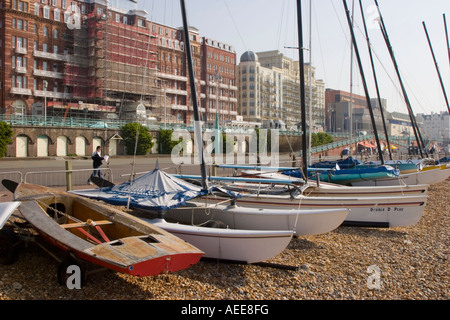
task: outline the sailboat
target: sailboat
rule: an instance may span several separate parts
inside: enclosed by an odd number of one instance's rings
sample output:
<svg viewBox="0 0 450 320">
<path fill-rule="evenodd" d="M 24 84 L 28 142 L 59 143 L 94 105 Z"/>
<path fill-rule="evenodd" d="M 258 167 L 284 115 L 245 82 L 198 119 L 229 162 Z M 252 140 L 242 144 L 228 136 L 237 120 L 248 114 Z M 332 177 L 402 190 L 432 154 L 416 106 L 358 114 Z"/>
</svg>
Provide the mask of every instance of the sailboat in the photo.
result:
<svg viewBox="0 0 450 320">
<path fill-rule="evenodd" d="M 183 20 L 183 30 L 184 34 L 191 93 L 194 112 L 196 141 L 200 149 L 199 155 L 201 174 L 201 187 L 188 186 L 182 181 L 177 181 L 157 168 L 148 174 L 135 180 L 132 184 L 115 186 L 109 186 L 109 188 L 96 190 L 92 193 L 88 191 L 77 191 L 78 194 L 88 197 L 95 197 L 100 200 L 111 201 L 118 205 L 127 196 L 129 207 L 143 211 L 157 213 L 156 217 L 140 217 L 192 243 L 205 252 L 205 257 L 223 260 L 239 261 L 249 263 L 261 262 L 272 258 L 283 251 L 288 245 L 294 233 L 292 229 L 287 227 L 280 229 L 270 228 L 265 230 L 245 229 L 221 227 L 220 222 L 210 221 L 205 224 L 195 225 L 190 221 L 185 224 L 175 221 L 167 222 L 164 212 L 172 208 L 179 211 L 181 205 L 186 206 L 190 197 L 195 197 L 209 192 L 206 180 L 206 171 L 201 136 L 201 124 L 199 114 L 190 42 L 189 27 L 187 21 L 185 5 L 183 0 L 180 1 Z M 120 194 L 119 190 L 125 191 L 124 196 Z M 151 184 L 145 182 L 152 180 Z"/>
<path fill-rule="evenodd" d="M 298 193 L 307 196 L 353 196 L 357 193 L 360 196 L 399 196 L 419 194 L 426 194 L 429 186 L 428 184 L 419 184 L 407 185 L 403 184 L 388 186 L 360 186 L 356 187 L 339 184 L 325 182 L 309 181 L 305 182 L 304 178 L 292 177 L 288 172 L 299 169 L 291 167 L 273 167 L 255 166 L 223 165 L 216 165 L 220 167 L 224 166 L 233 167 L 237 173 L 237 169 L 243 169 L 241 175 L 233 175 L 232 177 L 222 176 L 211 176 L 207 179 L 225 190 L 239 192 L 261 194 L 265 193 L 274 194 L 285 194 Z M 194 183 L 200 179 L 199 175 L 174 174 L 173 176 Z"/>
<path fill-rule="evenodd" d="M 378 226 L 388 227 L 405 226 L 413 225 L 419 221 L 423 213 L 427 199 L 427 195 L 420 195 L 392 197 L 361 197 L 357 196 L 347 197 L 309 197 L 302 194 L 298 195 L 284 195 L 262 194 L 240 192 L 241 197 L 235 201 L 240 206 L 263 208 L 274 206 L 281 208 L 331 208 L 342 207 L 351 209 L 344 223 L 351 225 Z M 299 50 L 300 60 L 300 78 L 302 117 L 302 126 L 303 134 L 302 139 L 303 172 L 307 173 L 307 153 L 305 109 L 304 75 L 303 64 L 303 54 L 301 49 Z M 302 48 L 301 21 L 300 0 L 297 1 L 299 11 L 298 15 L 299 35 L 299 48 Z M 223 201 L 223 198 L 217 195 L 209 195 L 204 197 L 205 201 L 218 202 Z M 367 87 L 365 84 L 366 96 L 370 107 L 370 102 L 367 91 Z M 354 36 L 352 31 L 352 37 L 354 41 Z M 224 220 L 228 217 L 222 216 Z M 347 16 L 348 18 L 348 11 L 346 7 Z M 304 177 L 306 182 L 308 177 Z M 215 214 L 220 215 L 220 211 Z"/>
<path fill-rule="evenodd" d="M 11 259 L 15 254 L 16 246 L 7 247 L 8 243 L 13 244 L 17 242 L 18 235 L 37 234 L 49 244 L 61 250 L 70 260 L 62 260 L 61 265 L 78 265 L 83 272 L 89 264 L 127 274 L 140 277 L 149 276 L 178 271 L 189 267 L 198 262 L 203 255 L 203 252 L 185 241 L 147 222 L 143 221 L 112 207 L 72 194 L 43 186 L 25 183 L 17 183 L 7 180 L 1 181 L 14 195 L 15 202 L 11 203 L 7 208 L 2 208 L 2 229 L 16 208 L 20 213 L 19 218 L 26 222 L 21 224 L 13 223 L 6 229 L 13 232 L 5 233 L 10 239 L 1 241 L 0 258 L 4 259 L 8 258 L 8 263 L 13 263 Z M 58 268 L 58 278 L 61 284 L 67 269 Z"/>
</svg>

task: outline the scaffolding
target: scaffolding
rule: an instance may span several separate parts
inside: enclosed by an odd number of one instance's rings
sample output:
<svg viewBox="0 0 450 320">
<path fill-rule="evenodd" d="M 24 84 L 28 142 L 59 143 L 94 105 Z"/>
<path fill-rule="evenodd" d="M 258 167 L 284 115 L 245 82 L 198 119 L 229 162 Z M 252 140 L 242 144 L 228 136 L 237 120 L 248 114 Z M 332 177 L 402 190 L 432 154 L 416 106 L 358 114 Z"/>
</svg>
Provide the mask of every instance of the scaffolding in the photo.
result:
<svg viewBox="0 0 450 320">
<path fill-rule="evenodd" d="M 101 106 L 115 107 L 120 118 L 123 108 L 129 105 L 136 105 L 136 102 L 143 103 L 147 109 L 151 109 L 156 99 L 160 94 L 156 86 L 156 38 L 148 28 L 135 26 L 113 21 L 109 14 L 90 13 L 83 21 L 81 29 L 71 31 L 73 47 L 71 48 L 66 60 L 64 84 L 73 90 L 73 97 L 84 102 Z"/>
</svg>

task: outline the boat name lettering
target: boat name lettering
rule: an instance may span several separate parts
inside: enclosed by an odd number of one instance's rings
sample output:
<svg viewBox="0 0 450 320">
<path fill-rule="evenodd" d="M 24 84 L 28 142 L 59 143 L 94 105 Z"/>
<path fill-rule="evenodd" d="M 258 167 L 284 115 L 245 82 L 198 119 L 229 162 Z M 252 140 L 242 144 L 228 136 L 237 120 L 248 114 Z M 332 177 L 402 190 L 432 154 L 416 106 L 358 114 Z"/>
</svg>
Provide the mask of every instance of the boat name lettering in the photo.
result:
<svg viewBox="0 0 450 320">
<path fill-rule="evenodd" d="M 381 208 L 377 207 L 375 208 L 370 208 L 370 212 L 382 212 L 386 211 L 388 212 L 393 211 L 400 212 L 404 211 L 404 208 L 402 207 L 393 207 Z"/>
</svg>

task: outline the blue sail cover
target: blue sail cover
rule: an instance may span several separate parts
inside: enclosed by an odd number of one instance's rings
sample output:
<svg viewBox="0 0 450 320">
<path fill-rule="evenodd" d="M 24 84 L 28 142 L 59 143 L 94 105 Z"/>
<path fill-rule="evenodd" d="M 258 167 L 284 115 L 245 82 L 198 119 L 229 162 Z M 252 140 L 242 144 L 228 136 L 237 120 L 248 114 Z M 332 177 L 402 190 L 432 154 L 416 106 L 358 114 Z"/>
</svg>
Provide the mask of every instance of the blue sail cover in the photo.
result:
<svg viewBox="0 0 450 320">
<path fill-rule="evenodd" d="M 209 192 L 200 187 L 173 176 L 157 168 L 152 171 L 138 178 L 131 182 L 126 182 L 110 187 L 85 190 L 79 190 L 71 192 L 76 194 L 94 199 L 102 200 L 113 205 L 122 205 L 127 206 L 129 202 L 130 207 L 141 209 L 158 211 L 158 212 L 178 207 L 185 204 L 188 200 L 207 194 Z"/>
</svg>

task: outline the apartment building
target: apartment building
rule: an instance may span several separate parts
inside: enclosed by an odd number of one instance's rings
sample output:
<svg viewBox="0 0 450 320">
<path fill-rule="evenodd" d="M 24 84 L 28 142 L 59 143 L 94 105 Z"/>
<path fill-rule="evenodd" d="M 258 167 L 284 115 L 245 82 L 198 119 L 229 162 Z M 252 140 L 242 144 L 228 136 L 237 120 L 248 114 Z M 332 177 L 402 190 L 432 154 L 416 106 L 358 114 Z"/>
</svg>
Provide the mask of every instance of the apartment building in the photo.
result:
<svg viewBox="0 0 450 320">
<path fill-rule="evenodd" d="M 231 46 L 203 36 L 201 49 L 202 51 L 202 73 L 201 77 L 202 91 L 202 98 L 201 103 L 205 121 L 210 124 L 214 123 L 217 117 L 221 125 L 225 125 L 236 120 L 237 115 L 238 89 L 236 83 L 236 53 L 233 47 Z"/>
<path fill-rule="evenodd" d="M 119 7 L 111 7 L 106 0 L 82 1 L 54 0 L 25 1 L 17 0 L 4 0 L 1 7 L 0 20 L 2 24 L 1 33 L 1 98 L 2 114 L 40 115 L 86 115 L 104 117 L 106 112 L 113 117 L 121 116 L 128 106 L 139 102 L 150 111 L 157 96 L 155 80 L 156 76 L 156 38 L 147 26 L 146 12 L 141 10 L 125 10 Z"/>
<path fill-rule="evenodd" d="M 448 112 L 442 111 L 438 113 L 432 112 L 431 114 L 427 114 L 419 113 L 416 117 L 416 121 L 421 124 L 420 130 L 422 135 L 424 139 L 437 141 L 442 142 L 446 144 L 450 144 L 450 116 Z"/>
<path fill-rule="evenodd" d="M 2 0 L 0 9 L 1 81 L 0 101 L 3 114 L 30 115 L 83 116 L 128 119 L 156 119 L 162 123 L 191 123 L 193 112 L 184 45 L 184 34 L 182 29 L 159 24 L 148 20 L 146 11 L 137 9 L 137 1 L 125 0 L 108 1 L 104 0 L 75 1 L 63 0 Z M 235 76 L 236 54 L 231 46 L 200 36 L 197 28 L 189 27 L 198 97 L 203 121 L 212 121 L 218 109 L 222 122 L 237 119 L 237 91 Z"/>
<path fill-rule="evenodd" d="M 300 87 L 299 62 L 285 56 L 280 52 L 276 50 L 256 53 L 250 51 L 246 52 L 241 56 L 238 68 L 238 82 L 241 96 L 239 111 L 244 120 L 259 123 L 264 127 L 268 127 L 285 129 L 298 128 L 301 121 Z M 316 131 L 322 130 L 325 109 L 324 82 L 315 78 L 314 68 L 309 69 L 310 65 L 305 65 L 305 84 L 307 111 L 309 116 L 309 105 L 312 111 L 312 127 Z"/>
</svg>

